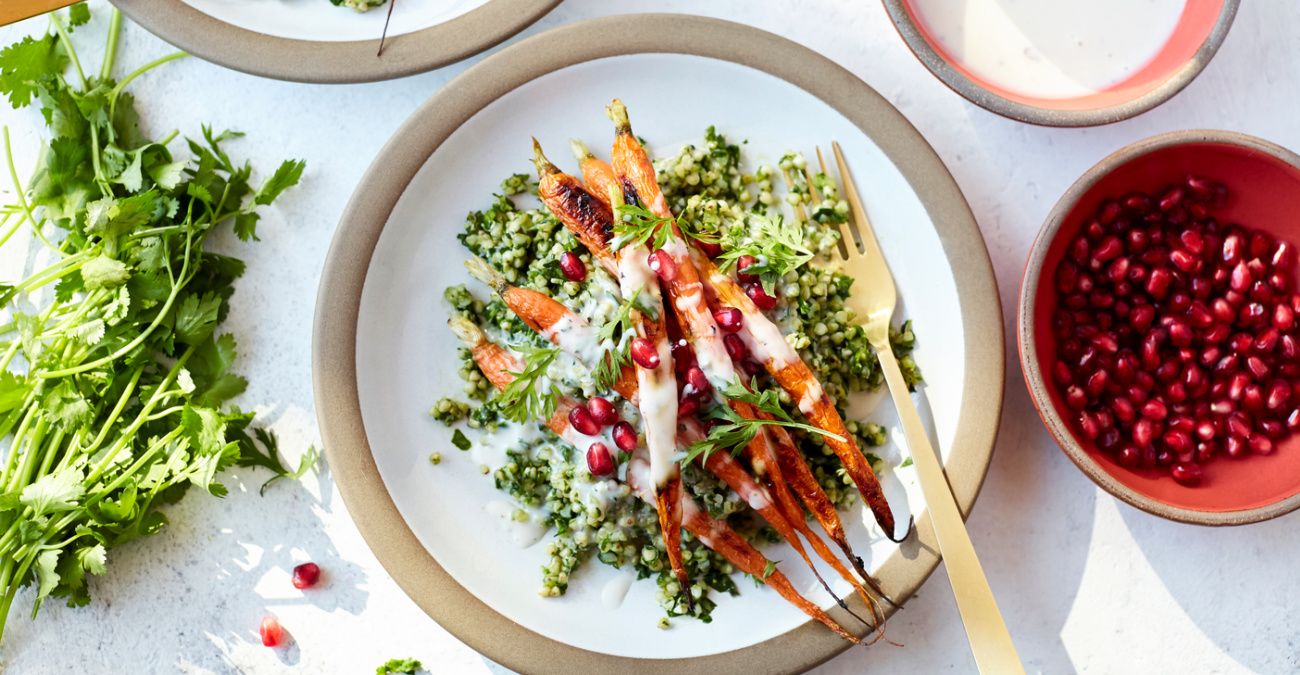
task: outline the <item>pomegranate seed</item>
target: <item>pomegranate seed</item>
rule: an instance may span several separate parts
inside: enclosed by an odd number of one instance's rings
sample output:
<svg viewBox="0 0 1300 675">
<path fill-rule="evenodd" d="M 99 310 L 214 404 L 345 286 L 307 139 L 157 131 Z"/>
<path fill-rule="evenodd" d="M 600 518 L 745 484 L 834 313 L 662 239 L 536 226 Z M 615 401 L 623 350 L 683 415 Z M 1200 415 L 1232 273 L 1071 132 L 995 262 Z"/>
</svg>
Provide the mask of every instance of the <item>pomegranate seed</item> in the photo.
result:
<svg viewBox="0 0 1300 675">
<path fill-rule="evenodd" d="M 1201 201 L 1207 201 L 1214 197 L 1215 190 L 1215 186 L 1210 180 L 1203 178 L 1189 175 L 1185 180 L 1185 184 L 1189 191 L 1192 198 Z"/>
<path fill-rule="evenodd" d="M 632 340 L 630 347 L 630 354 L 634 362 L 643 368 L 650 369 L 658 368 L 661 362 L 656 345 L 649 339 L 642 337 L 637 337 Z"/>
<path fill-rule="evenodd" d="M 1121 396 L 1114 399 L 1111 403 L 1111 407 L 1114 414 L 1117 419 L 1124 423 L 1131 422 L 1136 416 L 1136 412 L 1134 407 L 1130 400 Z"/>
<path fill-rule="evenodd" d="M 1123 253 L 1123 246 L 1118 237 L 1110 235 L 1103 239 L 1093 252 L 1093 260 L 1102 263 L 1107 262 L 1116 258 Z"/>
<path fill-rule="evenodd" d="M 1095 400 L 1104 392 L 1108 381 L 1108 376 L 1106 370 L 1096 370 L 1088 379 L 1085 385 L 1085 389 L 1090 398 Z"/>
<path fill-rule="evenodd" d="M 1179 463 L 1172 466 L 1170 473 L 1179 484 L 1189 487 L 1199 486 L 1203 478 L 1203 470 L 1198 464 L 1192 463 Z"/>
<path fill-rule="evenodd" d="M 1055 277 L 1057 290 L 1061 293 L 1066 294 L 1070 293 L 1075 290 L 1079 275 L 1079 271 L 1076 265 L 1068 261 L 1063 261 L 1057 270 Z"/>
<path fill-rule="evenodd" d="M 1184 272 L 1192 273 L 1200 267 L 1201 263 L 1199 259 L 1189 252 L 1176 249 L 1170 253 L 1170 260 L 1173 265 Z"/>
<path fill-rule="evenodd" d="M 587 466 L 590 473 L 594 476 L 605 476 L 613 474 L 615 469 L 615 464 L 611 452 L 605 444 L 600 442 L 596 442 L 591 445 L 587 451 L 586 456 Z"/>
<path fill-rule="evenodd" d="M 747 295 L 760 310 L 770 310 L 776 307 L 777 302 L 776 298 L 768 294 L 759 283 L 751 283 L 745 289 Z"/>
<path fill-rule="evenodd" d="M 678 404 L 678 409 L 677 413 L 679 418 L 684 418 L 689 417 L 698 411 L 699 405 L 698 399 L 693 396 L 688 396 L 681 399 Z"/>
<path fill-rule="evenodd" d="M 1238 458 L 1245 456 L 1249 450 L 1249 444 L 1241 437 L 1235 435 L 1230 437 L 1225 441 L 1224 448 L 1225 452 L 1229 457 Z"/>
<path fill-rule="evenodd" d="M 1296 254 L 1295 247 L 1287 241 L 1280 241 L 1274 250 L 1270 262 L 1271 266 L 1278 271 L 1289 271 L 1294 265 L 1296 261 Z"/>
<path fill-rule="evenodd" d="M 1117 455 L 1117 462 L 1122 466 L 1129 468 L 1135 468 L 1141 463 L 1142 453 L 1137 447 L 1129 445 L 1123 448 Z"/>
<path fill-rule="evenodd" d="M 571 427 L 583 435 L 593 436 L 599 433 L 601 427 L 596 421 L 586 407 L 580 406 L 576 406 L 570 412 L 568 416 Z"/>
<path fill-rule="evenodd" d="M 1138 446 L 1143 448 L 1151 446 L 1159 430 L 1157 423 L 1147 418 L 1143 418 L 1135 423 L 1133 427 L 1132 434 L 1133 440 Z"/>
<path fill-rule="evenodd" d="M 1163 435 L 1162 440 L 1165 446 L 1172 452 L 1179 454 L 1193 450 L 1194 446 L 1191 438 L 1186 432 L 1178 430 L 1170 430 Z"/>
<path fill-rule="evenodd" d="M 1199 302 L 1195 302 L 1187 309 L 1187 316 L 1192 325 L 1201 328 L 1207 328 L 1213 325 L 1215 321 L 1215 317 L 1205 305 Z"/>
<path fill-rule="evenodd" d="M 1253 355 L 1246 358 L 1246 368 L 1258 379 L 1262 379 L 1268 376 L 1270 369 L 1266 362 L 1258 356 Z"/>
<path fill-rule="evenodd" d="M 631 424 L 626 421 L 620 421 L 615 424 L 612 433 L 612 437 L 617 447 L 624 452 L 629 453 L 636 449 L 639 443 L 637 434 Z"/>
<path fill-rule="evenodd" d="M 1253 280 L 1250 270 L 1247 263 L 1243 261 L 1234 266 L 1231 272 L 1229 283 L 1232 290 L 1240 293 L 1244 293 L 1248 291 Z"/>
<path fill-rule="evenodd" d="M 1073 379 L 1069 366 L 1063 361 L 1058 360 L 1053 367 L 1053 376 L 1058 385 L 1068 385 Z"/>
<path fill-rule="evenodd" d="M 1109 225 L 1115 222 L 1120 215 L 1122 210 L 1120 204 L 1112 200 L 1106 200 L 1100 207 L 1098 211 L 1098 221 L 1103 225 Z"/>
<path fill-rule="evenodd" d="M 722 246 L 719 243 L 696 240 L 694 244 L 699 250 L 703 252 L 711 259 L 715 259 L 722 254 L 723 250 Z"/>
<path fill-rule="evenodd" d="M 1109 451 L 1117 447 L 1120 441 L 1120 433 L 1118 429 L 1111 428 L 1101 433 L 1096 442 L 1099 448 Z"/>
<path fill-rule="evenodd" d="M 1271 239 L 1267 234 L 1260 232 L 1256 232 L 1250 236 L 1249 245 L 1249 253 L 1252 258 L 1262 258 L 1268 255 L 1273 246 Z"/>
<path fill-rule="evenodd" d="M 1227 419 L 1228 430 L 1234 435 L 1245 438 L 1249 436 L 1251 432 L 1251 427 L 1248 416 L 1241 412 L 1232 412 Z"/>
<path fill-rule="evenodd" d="M 1090 245 L 1086 237 L 1080 236 L 1071 244 L 1070 255 L 1071 259 L 1077 264 L 1085 264 L 1088 260 L 1090 253 Z"/>
<path fill-rule="evenodd" d="M 740 361 L 748 355 L 748 349 L 744 342 L 738 335 L 732 334 L 724 335 L 723 342 L 724 346 L 730 358 L 734 361 Z"/>
<path fill-rule="evenodd" d="M 1176 319 L 1170 322 L 1169 331 L 1169 337 L 1171 344 L 1177 347 L 1187 347 L 1191 344 L 1193 337 L 1191 329 L 1188 325 L 1180 320 Z"/>
<path fill-rule="evenodd" d="M 1256 338 L 1253 346 L 1256 353 L 1266 355 L 1272 352 L 1278 344 L 1280 337 L 1278 329 L 1270 326 L 1259 334 Z"/>
<path fill-rule="evenodd" d="M 262 620 L 259 628 L 259 632 L 262 643 L 265 647 L 280 647 L 284 642 L 284 631 L 277 618 L 271 615 L 267 615 Z"/>
<path fill-rule="evenodd" d="M 307 562 L 294 567 L 292 571 L 292 583 L 295 588 L 300 589 L 305 589 L 315 586 L 319 580 L 321 571 L 319 566 L 315 563 L 311 562 Z"/>
<path fill-rule="evenodd" d="M 754 256 L 748 255 L 742 255 L 736 259 L 737 279 L 743 283 L 753 283 L 759 280 L 755 275 L 745 273 L 745 270 L 758 262 Z"/>
<path fill-rule="evenodd" d="M 603 397 L 595 396 L 588 399 L 586 406 L 590 417 L 601 427 L 607 426 L 619 420 L 618 412 L 613 404 Z"/>
<path fill-rule="evenodd" d="M 1271 454 L 1274 450 L 1274 445 L 1270 439 L 1263 435 L 1257 434 L 1250 437 L 1248 443 L 1252 452 L 1259 455 L 1266 455 Z"/>
<path fill-rule="evenodd" d="M 662 281 L 670 283 L 677 279 L 677 263 L 674 261 L 669 253 L 662 249 L 657 249 L 650 254 L 648 258 L 648 265 Z"/>
<path fill-rule="evenodd" d="M 697 394 L 706 392 L 710 390 L 710 383 L 702 369 L 698 367 L 692 367 L 686 373 L 686 380 L 688 385 L 692 388 L 693 392 Z"/>
<path fill-rule="evenodd" d="M 1213 439 L 1216 435 L 1217 431 L 1213 423 L 1207 420 L 1203 420 L 1196 424 L 1195 433 L 1203 441 L 1208 441 Z"/>
<path fill-rule="evenodd" d="M 1293 310 L 1288 306 L 1284 304 L 1279 304 L 1275 306 L 1272 320 L 1272 324 L 1278 331 L 1286 331 L 1291 329 L 1294 325 L 1295 314 Z"/>
<path fill-rule="evenodd" d="M 586 280 L 587 274 L 587 270 L 585 265 L 577 254 L 570 251 L 563 252 L 559 259 L 559 265 L 564 276 L 569 280 L 575 282 L 581 282 Z"/>
<path fill-rule="evenodd" d="M 1258 428 L 1264 435 L 1273 440 L 1280 440 L 1286 433 L 1286 428 L 1281 421 L 1270 419 L 1265 419 L 1258 422 Z"/>
<path fill-rule="evenodd" d="M 1152 210 L 1152 200 L 1148 195 L 1135 192 L 1125 196 L 1123 200 L 1123 206 L 1128 210 L 1138 215 L 1144 215 L 1148 213 Z"/>
<path fill-rule="evenodd" d="M 1184 199 L 1185 193 L 1182 187 L 1176 186 L 1166 191 L 1160 198 L 1158 202 L 1158 206 L 1161 211 L 1168 212 L 1181 205 Z"/>
<path fill-rule="evenodd" d="M 1095 440 L 1102 431 L 1095 416 L 1089 413 L 1085 412 L 1081 413 L 1079 422 L 1081 431 L 1086 438 L 1090 440 Z"/>
<path fill-rule="evenodd" d="M 1158 300 L 1163 300 L 1166 296 L 1173 279 L 1172 273 L 1169 270 L 1162 268 L 1152 270 L 1148 278 L 1146 289 L 1149 294 Z"/>
<path fill-rule="evenodd" d="M 1288 429 L 1294 432 L 1300 428 L 1300 407 L 1291 411 L 1286 418 L 1285 422 Z"/>
<path fill-rule="evenodd" d="M 1066 402 L 1068 406 L 1076 410 L 1082 410 L 1088 404 L 1087 396 L 1084 390 L 1077 386 L 1071 385 L 1066 392 Z"/>
<path fill-rule="evenodd" d="M 1162 420 L 1166 418 L 1168 414 L 1168 409 L 1164 402 L 1159 399 L 1149 399 L 1142 407 L 1141 410 L 1143 417 L 1154 420 Z"/>
<path fill-rule="evenodd" d="M 1137 229 L 1133 229 L 1128 232 L 1127 239 L 1127 248 L 1130 253 L 1138 254 L 1143 252 L 1147 249 L 1150 240 L 1149 236 L 1145 230 Z"/>
<path fill-rule="evenodd" d="M 723 306 L 714 311 L 713 314 L 715 321 L 720 328 L 726 332 L 736 332 L 743 326 L 743 314 L 739 309 L 727 306 Z"/>
</svg>

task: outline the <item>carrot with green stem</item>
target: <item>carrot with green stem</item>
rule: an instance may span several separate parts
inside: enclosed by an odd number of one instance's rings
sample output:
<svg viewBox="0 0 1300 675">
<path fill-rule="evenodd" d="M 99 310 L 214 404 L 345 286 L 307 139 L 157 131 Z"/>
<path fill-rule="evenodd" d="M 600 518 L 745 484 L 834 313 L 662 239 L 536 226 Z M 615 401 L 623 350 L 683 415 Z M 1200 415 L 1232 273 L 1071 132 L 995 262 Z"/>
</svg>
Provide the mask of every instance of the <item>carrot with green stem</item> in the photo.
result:
<svg viewBox="0 0 1300 675">
<path fill-rule="evenodd" d="M 860 640 L 845 630 L 817 606 L 801 596 L 776 566 L 731 529 L 725 522 L 713 519 L 703 512 L 687 494 L 679 493 L 679 511 L 683 516 L 683 526 L 708 547 L 721 555 L 742 571 L 762 580 L 794 605 L 850 642 L 860 645 Z M 515 375 L 523 366 L 519 359 L 506 348 L 489 340 L 479 326 L 466 319 L 458 317 L 449 321 L 450 328 L 466 346 L 479 369 L 498 390 L 505 390 L 515 379 Z M 658 506 L 660 495 L 654 491 L 648 461 L 639 447 L 629 466 L 627 483 L 642 500 Z M 567 412 L 580 404 L 566 397 L 558 402 L 555 411 L 547 420 L 548 429 L 577 449 L 582 438 L 570 425 Z M 721 469 L 722 474 L 743 474 L 743 469 L 737 466 Z M 683 586 L 683 594 L 690 596 L 690 586 Z"/>
<path fill-rule="evenodd" d="M 683 588 L 691 587 L 680 552 L 680 470 L 673 458 L 676 449 L 675 432 L 678 403 L 670 349 L 664 332 L 662 297 L 644 249 L 628 247 L 613 254 L 613 272 L 624 298 L 632 299 L 635 306 L 629 313 L 634 332 L 629 349 L 635 368 L 640 395 L 638 407 L 642 415 L 658 512 L 669 563 Z M 539 176 L 538 194 L 545 205 L 563 204 L 567 210 L 554 214 L 584 242 L 604 240 L 606 224 L 613 221 L 609 207 L 586 191 L 576 179 L 560 171 L 543 156 L 539 142 L 534 139 L 535 163 Z M 620 200 L 622 195 L 610 195 L 610 199 Z M 693 601 L 687 592 L 688 608 Z"/>
</svg>

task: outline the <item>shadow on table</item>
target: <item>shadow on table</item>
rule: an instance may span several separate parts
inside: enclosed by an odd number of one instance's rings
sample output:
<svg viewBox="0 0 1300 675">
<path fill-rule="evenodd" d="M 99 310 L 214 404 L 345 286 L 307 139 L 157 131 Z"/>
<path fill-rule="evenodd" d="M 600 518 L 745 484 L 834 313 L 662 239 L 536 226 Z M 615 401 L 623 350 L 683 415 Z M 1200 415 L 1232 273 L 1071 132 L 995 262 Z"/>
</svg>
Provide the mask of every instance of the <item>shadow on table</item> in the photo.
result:
<svg viewBox="0 0 1300 675">
<path fill-rule="evenodd" d="M 1300 537 L 1296 537 L 1300 514 L 1294 513 L 1267 522 L 1237 527 L 1213 528 L 1173 523 L 1125 506 L 1120 512 L 1137 545 L 1172 597 L 1201 632 L 1231 658 L 1253 672 L 1294 672 L 1300 665 L 1300 653 L 1295 652 L 1295 622 L 1278 622 L 1276 613 L 1257 611 L 1262 608 L 1293 605 L 1300 594 L 1296 571 L 1300 553 Z"/>
</svg>

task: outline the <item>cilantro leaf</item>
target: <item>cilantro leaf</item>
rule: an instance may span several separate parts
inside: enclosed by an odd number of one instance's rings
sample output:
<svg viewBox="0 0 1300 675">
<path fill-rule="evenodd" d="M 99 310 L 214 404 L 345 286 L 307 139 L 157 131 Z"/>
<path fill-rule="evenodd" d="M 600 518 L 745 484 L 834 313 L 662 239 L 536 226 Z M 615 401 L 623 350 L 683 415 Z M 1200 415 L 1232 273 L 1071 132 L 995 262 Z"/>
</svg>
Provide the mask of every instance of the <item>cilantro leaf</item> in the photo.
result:
<svg viewBox="0 0 1300 675">
<path fill-rule="evenodd" d="M 78 469 L 66 468 L 57 472 L 43 476 L 23 489 L 20 500 L 23 505 L 32 508 L 37 517 L 45 515 L 74 509 L 84 493 L 83 480 L 85 475 Z"/>
<path fill-rule="evenodd" d="M 125 263 L 101 254 L 87 262 L 81 269 L 81 275 L 85 289 L 92 290 L 103 288 L 113 288 L 123 285 L 130 276 L 130 272 Z"/>
<path fill-rule="evenodd" d="M 286 160 L 278 167 L 276 171 L 261 187 L 254 198 L 254 202 L 259 205 L 270 205 L 285 190 L 297 184 L 300 179 L 305 168 L 305 162 L 301 160 Z"/>
<path fill-rule="evenodd" d="M 456 429 L 453 433 L 451 441 L 454 446 L 463 451 L 467 451 L 472 447 L 472 443 L 460 429 Z"/>
<path fill-rule="evenodd" d="M 190 345 L 200 344 L 212 334 L 217 322 L 223 299 L 214 293 L 205 293 L 200 296 L 194 294 L 186 296 L 177 310 L 175 326 L 177 337 L 184 343 Z"/>
<path fill-rule="evenodd" d="M 424 668 L 419 660 L 411 658 L 405 659 L 390 659 L 376 669 L 376 675 L 399 675 L 397 674 L 411 675 Z"/>
<path fill-rule="evenodd" d="M 68 62 L 67 56 L 57 48 L 57 37 L 52 33 L 40 38 L 28 36 L 0 51 L 0 92 L 6 95 L 14 109 L 27 106 L 36 92 L 41 80 L 62 73 Z"/>
</svg>

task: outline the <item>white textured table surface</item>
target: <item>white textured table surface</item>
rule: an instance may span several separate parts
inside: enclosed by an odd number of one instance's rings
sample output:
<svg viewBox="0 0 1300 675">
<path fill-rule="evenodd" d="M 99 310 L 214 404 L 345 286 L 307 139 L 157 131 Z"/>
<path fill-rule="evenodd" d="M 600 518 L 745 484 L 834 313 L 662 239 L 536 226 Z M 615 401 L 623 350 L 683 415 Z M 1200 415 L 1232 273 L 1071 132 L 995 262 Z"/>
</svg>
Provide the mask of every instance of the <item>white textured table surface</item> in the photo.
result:
<svg viewBox="0 0 1300 675">
<path fill-rule="evenodd" d="M 26 618 L 31 594 L 19 595 L 0 653 L 0 664 L 9 673 L 131 672 L 368 673 L 388 657 L 417 656 L 438 673 L 488 673 L 502 670 L 443 631 L 404 596 L 364 546 L 326 470 L 299 483 L 279 483 L 258 498 L 261 474 L 234 474 L 231 495 L 222 501 L 195 494 L 169 510 L 172 524 L 158 536 L 113 552 L 108 576 L 92 581 L 93 605 L 75 610 L 50 602 L 34 623 Z M 1244 528 L 1213 530 L 1175 524 L 1136 511 L 1100 491 L 1069 463 L 1040 425 L 1024 390 L 1013 342 L 1007 342 L 1007 394 L 998 449 L 969 528 L 1030 672 L 1294 672 L 1300 669 L 1300 626 L 1292 612 L 1300 602 L 1300 515 Z M 1056 199 L 1078 175 L 1114 148 L 1158 132 L 1205 126 L 1243 131 L 1300 149 L 1300 4 L 1279 0 L 1247 0 L 1215 61 L 1182 94 L 1145 116 L 1106 127 L 1077 130 L 1039 128 L 1005 120 L 968 103 L 941 85 L 911 56 L 875 0 L 770 2 L 669 0 L 612 2 L 568 0 L 524 35 L 618 10 L 703 12 L 769 29 L 825 53 L 854 72 L 899 108 L 938 150 L 973 206 L 996 266 L 1009 338 L 1020 274 L 1032 237 Z M 243 400 L 271 419 L 293 457 L 316 438 L 310 382 L 310 323 L 322 260 L 344 204 L 373 155 L 412 109 L 475 60 L 392 83 L 347 86 L 300 85 L 258 79 L 192 59 L 170 65 L 133 85 L 150 131 L 196 133 L 201 122 L 237 128 L 249 135 L 230 149 L 264 168 L 287 156 L 307 159 L 305 182 L 265 213 L 258 246 L 223 243 L 249 261 L 228 326 L 241 340 L 240 370 L 253 382 Z M 851 650 L 818 669 L 819 673 L 974 671 L 946 579 L 939 571 L 892 621 L 889 635 L 907 646 Z M 30 166 L 41 126 L 35 112 L 0 109 L 0 119 L 15 134 L 20 166 Z M 129 24 L 117 63 L 136 65 L 171 51 L 170 46 Z M 303 595 L 287 583 L 290 567 L 308 557 L 327 569 L 328 585 Z M 288 652 L 262 648 L 255 630 L 266 612 L 276 613 L 297 644 Z M 39 20 L 0 30 L 0 43 L 45 26 Z M 95 29 L 102 30 L 105 12 L 98 2 Z M 5 280 L 19 273 L 12 263 L 0 270 Z"/>
</svg>

